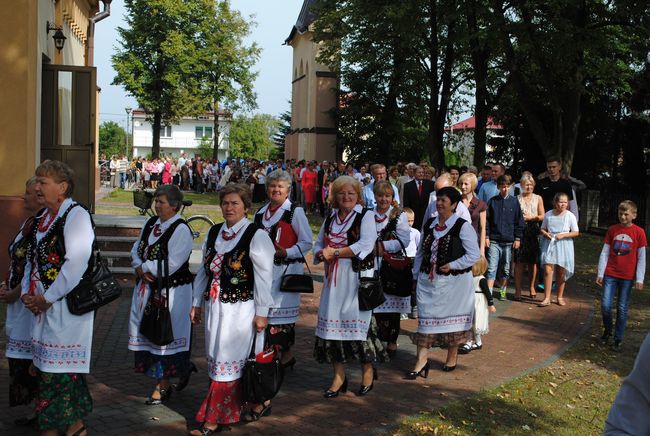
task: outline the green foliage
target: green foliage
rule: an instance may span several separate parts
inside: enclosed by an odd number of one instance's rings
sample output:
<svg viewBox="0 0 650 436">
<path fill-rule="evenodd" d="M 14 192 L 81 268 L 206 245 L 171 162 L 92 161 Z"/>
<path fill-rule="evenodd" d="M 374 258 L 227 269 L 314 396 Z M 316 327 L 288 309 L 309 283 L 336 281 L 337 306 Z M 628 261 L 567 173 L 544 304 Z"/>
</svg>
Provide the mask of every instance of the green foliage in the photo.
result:
<svg viewBox="0 0 650 436">
<path fill-rule="evenodd" d="M 198 112 L 202 109 L 196 91 L 199 87 L 194 72 L 198 65 L 198 54 L 196 44 L 196 14 L 198 9 L 194 0 L 125 0 L 126 14 L 125 19 L 127 26 L 117 28 L 120 38 L 112 62 L 117 74 L 112 83 L 122 85 L 126 90 L 152 118 L 153 134 L 153 144 L 152 153 L 156 158 L 159 154 L 160 127 L 178 121 L 182 116 Z"/>
<path fill-rule="evenodd" d="M 257 114 L 250 117 L 239 115 L 234 118 L 230 128 L 230 135 L 229 139 L 231 156 L 245 158 L 253 158 L 261 160 L 266 160 L 272 157 L 276 147 L 273 138 L 277 133 L 279 124 L 278 120 L 272 116 L 267 114 Z"/>
<path fill-rule="evenodd" d="M 106 121 L 99 125 L 99 154 L 105 154 L 108 159 L 110 159 L 112 155 L 121 155 L 126 153 L 126 131 L 117 123 L 113 121 Z"/>
<path fill-rule="evenodd" d="M 278 120 L 278 126 L 277 133 L 274 135 L 273 140 L 276 146 L 275 150 L 271 157 L 273 159 L 284 159 L 285 147 L 285 143 L 286 137 L 291 131 L 291 111 L 286 111 L 281 113 Z M 289 106 L 291 106 L 291 102 L 289 101 Z"/>
<path fill-rule="evenodd" d="M 204 136 L 201 140 L 195 153 L 199 155 L 202 159 L 212 159 L 213 155 L 213 151 L 214 147 L 212 138 L 207 138 L 209 137 Z"/>
<path fill-rule="evenodd" d="M 256 24 L 251 20 L 246 20 L 238 11 L 231 9 L 229 0 L 195 0 L 198 13 L 196 42 L 198 51 L 197 66 L 195 70 L 196 80 L 200 85 L 196 94 L 200 101 L 200 105 L 217 115 L 221 107 L 231 113 L 238 110 L 250 110 L 256 107 L 256 95 L 253 88 L 258 73 L 253 70 L 261 51 L 256 43 L 247 44 L 245 40 L 250 35 L 251 27 Z M 218 119 L 215 115 L 214 128 L 215 138 L 219 137 Z M 214 147 L 213 158 L 218 156 L 218 147 Z"/>
</svg>

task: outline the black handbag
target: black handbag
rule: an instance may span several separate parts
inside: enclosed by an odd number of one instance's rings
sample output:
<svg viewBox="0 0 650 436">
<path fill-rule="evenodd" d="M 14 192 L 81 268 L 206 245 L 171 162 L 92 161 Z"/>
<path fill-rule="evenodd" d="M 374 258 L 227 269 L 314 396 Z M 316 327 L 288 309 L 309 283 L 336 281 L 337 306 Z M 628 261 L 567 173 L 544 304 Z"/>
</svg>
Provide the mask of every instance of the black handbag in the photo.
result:
<svg viewBox="0 0 650 436">
<path fill-rule="evenodd" d="M 165 263 L 165 277 L 168 277 L 168 263 L 159 258 L 158 263 L 158 273 L 156 289 L 152 289 L 141 320 L 139 332 L 152 343 L 159 346 L 164 346 L 174 342 L 174 336 L 171 318 L 168 305 L 168 288 L 163 299 L 162 291 L 163 287 L 162 282 L 162 264 Z"/>
<path fill-rule="evenodd" d="M 115 279 L 102 258 L 98 249 L 93 253 L 91 264 L 79 283 L 75 288 L 66 295 L 66 302 L 70 313 L 77 315 L 81 315 L 95 310 L 115 300 L 121 296 L 122 289 Z"/>
<path fill-rule="evenodd" d="M 297 246 L 303 261 L 307 267 L 309 274 L 284 274 L 281 281 L 280 288 L 280 292 L 295 293 L 314 293 L 313 280 L 311 275 L 311 271 L 299 246 Z M 288 270 L 288 264 L 286 270 Z"/>
<path fill-rule="evenodd" d="M 380 278 L 377 275 L 376 271 L 374 272 L 373 277 L 361 277 L 361 273 L 359 270 L 359 280 L 358 297 L 359 311 L 365 311 L 372 310 L 384 303 L 386 299 L 382 290 L 382 286 Z"/>
<path fill-rule="evenodd" d="M 262 357 L 255 354 L 257 333 L 255 333 L 252 347 L 248 358 L 245 364 L 242 377 L 242 382 L 244 394 L 244 399 L 249 402 L 260 404 L 275 397 L 282 385 L 284 374 L 284 368 L 277 353 L 272 347 L 262 352 Z"/>
<path fill-rule="evenodd" d="M 93 252 L 89 260 L 87 268 L 80 281 L 66 296 L 66 302 L 69 312 L 75 315 L 81 315 L 95 310 L 115 300 L 121 296 L 122 288 L 115 279 L 102 258 L 95 239 L 93 240 L 92 247 Z M 70 207 L 64 216 L 66 217 L 70 210 L 77 205 L 83 207 L 82 205 L 77 204 Z M 95 225 L 91 215 L 89 214 L 93 230 L 95 229 Z M 63 239 L 60 239 L 60 243 L 64 244 Z"/>
<path fill-rule="evenodd" d="M 384 253 L 379 273 L 381 280 L 383 291 L 387 294 L 403 297 L 410 296 L 413 278 L 411 269 L 412 267 L 412 259 L 407 258 L 405 247 L 401 241 L 397 239 L 402 248 L 402 253 Z"/>
</svg>

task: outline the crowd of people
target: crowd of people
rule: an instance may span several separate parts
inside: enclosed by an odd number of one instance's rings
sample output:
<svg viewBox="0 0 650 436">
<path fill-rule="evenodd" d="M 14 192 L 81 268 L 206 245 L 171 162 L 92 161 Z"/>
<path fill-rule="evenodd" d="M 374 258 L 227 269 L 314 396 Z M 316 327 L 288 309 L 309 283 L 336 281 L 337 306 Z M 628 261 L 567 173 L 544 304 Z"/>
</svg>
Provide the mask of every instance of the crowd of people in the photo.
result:
<svg viewBox="0 0 650 436">
<path fill-rule="evenodd" d="M 324 263 L 325 276 L 319 302 L 313 357 L 317 363 L 332 365 L 332 379 L 322 395 L 330 400 L 348 391 L 346 365 L 357 361 L 363 370 L 356 395 L 369 395 L 379 377 L 378 362 L 389 362 L 399 350 L 400 321 L 407 316 L 417 318 L 417 330 L 410 338 L 417 347 L 412 370 L 404 374 L 407 381 L 428 376 L 432 367 L 427 354 L 431 347 L 447 348 L 442 372 L 455 371 L 459 355 L 482 350 L 482 336 L 489 332 L 489 313 L 495 311 L 495 299 L 506 300 L 511 272 L 514 268 L 514 301 L 525 299 L 543 308 L 554 302 L 566 306 L 565 283 L 574 272 L 573 239 L 579 235 L 576 214 L 571 211 L 580 182 L 562 175 L 560 159 L 549 158 L 545 174 L 521 173 L 518 184 L 499 162 L 481 168 L 449 167 L 439 172 L 427 164 L 362 165 L 357 169 L 344 163 L 228 161 L 227 165 L 183 157 L 142 163 L 139 182 L 155 189 L 155 213 L 143 228 L 130 253 L 136 281 L 132 294 L 127 347 L 134 352 L 134 370 L 152 379 L 152 389 L 144 403 L 155 407 L 186 387 L 196 367 L 190 360 L 192 327 L 203 323 L 209 384 L 203 403 L 197 406 L 196 420 L 202 425 L 191 434 L 204 435 L 220 432 L 228 424 L 262 419 L 272 412 L 271 400 L 245 405 L 241 376 L 254 344 L 273 347 L 285 368 L 294 368 L 295 326 L 300 314 L 300 294 L 284 291 L 281 284 L 286 274 L 303 274 L 307 253 L 312 250 L 314 264 Z M 44 434 L 87 434 L 83 419 L 93 409 L 84 374 L 89 372 L 93 319 L 92 313 L 80 316 L 70 313 L 63 297 L 80 281 L 91 256 L 94 233 L 90 214 L 71 199 L 75 177 L 68 166 L 58 161 L 44 161 L 26 185 L 25 208 L 29 215 L 11 246 L 10 276 L 0 290 L 0 300 L 9 303 L 7 321 L 7 353 L 11 374 L 12 406 L 34 402 L 36 414 L 20 421 L 20 425 L 35 422 Z M 631 286 L 642 287 L 645 268 L 645 233 L 633 223 L 637 206 L 626 200 L 619 207 L 620 223 L 607 233 L 596 280 L 605 286 L 603 301 L 604 343 L 614 334 L 614 349 L 621 347 Z M 224 221 L 212 227 L 203 242 L 201 267 L 195 277 L 188 271 L 193 237 L 180 213 L 188 168 L 194 168 L 194 190 L 217 190 Z M 143 319 L 153 307 L 167 307 L 173 337 L 162 344 L 142 328 Z M 379 277 L 384 283 L 383 298 L 371 306 L 367 294 Z M 325 218 L 314 240 L 307 214 L 320 214 Z M 618 293 L 617 325 L 612 326 L 611 305 Z M 538 288 L 544 289 L 544 299 L 535 300 Z M 266 202 L 257 212 L 252 209 L 256 201 Z M 219 176 L 212 180 L 212 166 Z"/>
</svg>

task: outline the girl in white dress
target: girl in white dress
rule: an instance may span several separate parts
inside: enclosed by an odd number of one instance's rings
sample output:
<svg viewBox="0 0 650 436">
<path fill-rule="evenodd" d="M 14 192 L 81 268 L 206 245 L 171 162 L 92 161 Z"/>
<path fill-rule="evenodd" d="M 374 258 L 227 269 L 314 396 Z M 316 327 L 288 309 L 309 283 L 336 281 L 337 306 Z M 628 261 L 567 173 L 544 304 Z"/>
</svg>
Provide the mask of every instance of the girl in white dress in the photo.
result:
<svg viewBox="0 0 650 436">
<path fill-rule="evenodd" d="M 574 274 L 574 255 L 573 238 L 579 236 L 579 230 L 575 215 L 567 210 L 569 201 L 567 194 L 559 192 L 554 196 L 554 208 L 545 214 L 540 233 L 543 237 L 541 247 L 541 263 L 544 269 L 545 299 L 537 306 L 544 307 L 550 305 L 553 277 L 555 273 L 557 289 L 557 304 L 561 306 L 566 305 L 563 295 L 566 281 Z"/>
<path fill-rule="evenodd" d="M 314 356 L 319 363 L 329 363 L 333 365 L 334 375 L 329 388 L 323 395 L 327 398 L 332 398 L 347 390 L 347 381 L 344 364 L 351 360 L 359 360 L 362 365 L 363 374 L 362 383 L 358 393 L 365 396 L 372 388 L 376 374 L 371 363 L 378 358 L 384 360 L 387 356 L 371 325 L 372 312 L 359 310 L 358 292 L 360 276 L 372 276 L 374 272 L 374 247 L 377 236 L 374 215 L 371 211 L 364 209 L 360 183 L 352 177 L 340 176 L 330 186 L 330 199 L 333 209 L 321 227 L 314 249 L 314 260 L 315 264 L 325 261 L 326 275 L 320 300 L 314 352 Z"/>
<path fill-rule="evenodd" d="M 222 430 L 222 425 L 239 422 L 243 401 L 241 379 L 245 363 L 251 349 L 255 332 L 263 332 L 268 323 L 268 313 L 274 303 L 271 287 L 273 280 L 273 260 L 276 250 L 267 232 L 245 217 L 251 206 L 251 193 L 249 188 L 242 184 L 227 184 L 220 192 L 220 205 L 226 222 L 211 227 L 203 248 L 203 267 L 199 269 L 194 284 L 194 295 L 190 317 L 194 325 L 201 322 L 202 308 L 205 304 L 205 344 L 209 376 L 211 380 L 208 392 L 196 415 L 196 420 L 202 423 L 202 427 L 191 433 L 198 435 L 211 434 Z"/>
<path fill-rule="evenodd" d="M 373 190 L 376 206 L 374 210 L 374 217 L 378 236 L 376 266 L 378 270 L 382 267 L 383 252 L 398 253 L 406 250 L 410 241 L 410 229 L 407 216 L 394 201 L 394 192 L 391 184 L 387 181 L 380 181 L 375 183 Z M 378 327 L 378 336 L 380 340 L 387 343 L 386 351 L 391 358 L 395 355 L 397 348 L 397 340 L 400 330 L 400 315 L 410 313 L 411 309 L 410 281 L 402 285 L 408 291 L 406 296 L 391 295 L 385 291 L 386 302 L 373 310 Z"/>
<path fill-rule="evenodd" d="M 177 377 L 186 381 L 193 367 L 190 362 L 191 324 L 187 315 L 191 309 L 193 277 L 189 269 L 189 259 L 192 249 L 193 238 L 188 226 L 179 213 L 183 200 L 183 195 L 176 185 L 160 185 L 154 194 L 156 215 L 148 221 L 131 251 L 132 262 L 137 278 L 133 293 L 130 313 L 128 349 L 134 351 L 135 363 L 135 371 L 157 380 L 154 390 L 145 403 L 149 405 L 159 405 L 171 395 L 170 377 Z M 163 346 L 154 344 L 140 333 L 140 325 L 148 301 L 159 292 L 167 299 L 175 341 Z"/>
</svg>

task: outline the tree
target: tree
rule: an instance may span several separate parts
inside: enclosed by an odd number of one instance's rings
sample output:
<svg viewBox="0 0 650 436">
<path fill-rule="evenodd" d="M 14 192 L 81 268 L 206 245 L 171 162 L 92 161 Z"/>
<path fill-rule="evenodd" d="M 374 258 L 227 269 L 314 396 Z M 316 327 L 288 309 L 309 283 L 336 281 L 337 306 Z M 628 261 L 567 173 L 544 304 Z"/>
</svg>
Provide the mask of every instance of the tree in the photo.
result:
<svg viewBox="0 0 650 436">
<path fill-rule="evenodd" d="M 648 54 L 648 22 L 650 15 L 650 4 L 634 0 L 622 0 L 607 2 L 596 0 L 554 0 L 510 2 L 490 0 L 496 30 L 494 34 L 502 47 L 509 81 L 532 138 L 545 157 L 558 156 L 563 160 L 563 169 L 570 174 L 579 137 L 584 104 L 608 93 L 619 96 L 630 92 L 633 73 Z"/>
<path fill-rule="evenodd" d="M 117 123 L 113 121 L 105 121 L 99 127 L 99 153 L 106 155 L 109 160 L 112 155 L 121 155 L 126 153 L 126 141 L 127 135 L 125 130 Z"/>
<path fill-rule="evenodd" d="M 229 143 L 230 141 L 230 155 L 237 157 L 248 157 L 260 160 L 268 160 L 275 148 L 275 144 L 272 138 L 277 134 L 278 128 L 278 120 L 272 116 L 267 114 L 257 114 L 250 117 L 240 115 L 234 117 L 230 130 Z"/>
<path fill-rule="evenodd" d="M 288 110 L 280 114 L 278 121 L 278 126 L 277 131 L 273 138 L 276 148 L 276 158 L 284 159 L 285 153 L 285 145 L 286 137 L 291 131 L 291 111 Z M 288 103 L 291 105 L 291 102 Z"/>
<path fill-rule="evenodd" d="M 231 9 L 229 0 L 199 0 L 196 5 L 201 9 L 197 38 L 200 62 L 196 71 L 196 78 L 201 85 L 199 95 L 203 107 L 211 111 L 214 116 L 214 138 L 213 157 L 218 159 L 218 142 L 219 134 L 218 115 L 220 106 L 231 112 L 241 109 L 250 110 L 256 107 L 256 96 L 253 87 L 257 74 L 253 68 L 259 57 L 261 51 L 255 43 L 249 45 L 245 44 L 245 38 L 249 36 L 251 27 L 254 23 L 243 18 L 239 12 Z"/>
<path fill-rule="evenodd" d="M 141 108 L 151 115 L 153 139 L 152 156 L 158 158 L 160 151 L 160 128 L 178 121 L 183 116 L 204 111 L 197 90 L 199 86 L 195 72 L 199 64 L 196 43 L 196 30 L 197 13 L 201 11 L 193 0 L 125 0 L 126 14 L 125 19 L 127 27 L 119 27 L 119 46 L 112 58 L 112 64 L 117 73 L 111 84 L 121 85 L 135 98 Z"/>
</svg>

